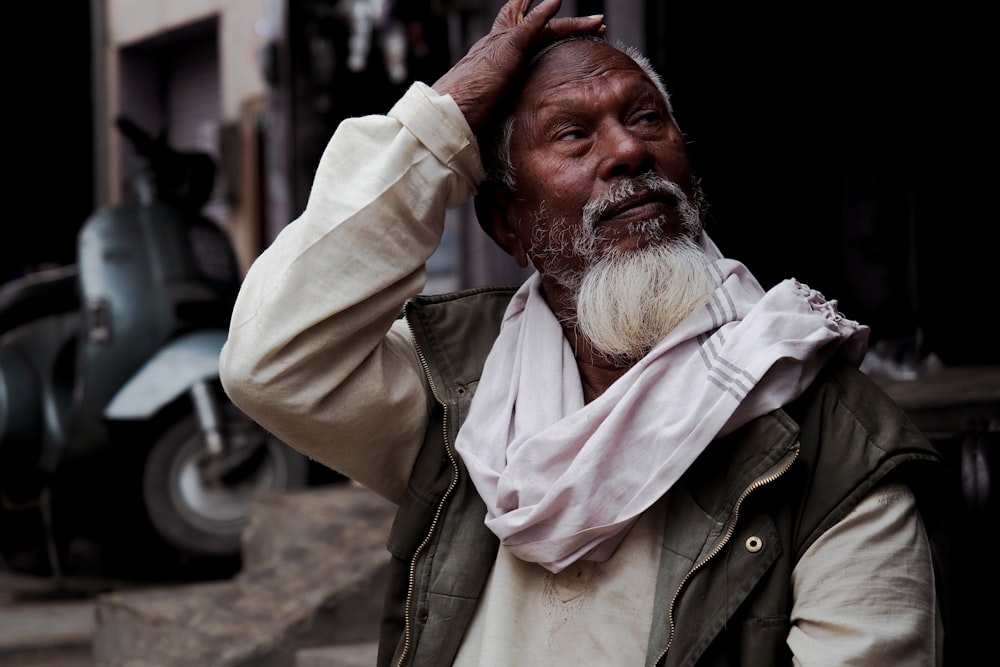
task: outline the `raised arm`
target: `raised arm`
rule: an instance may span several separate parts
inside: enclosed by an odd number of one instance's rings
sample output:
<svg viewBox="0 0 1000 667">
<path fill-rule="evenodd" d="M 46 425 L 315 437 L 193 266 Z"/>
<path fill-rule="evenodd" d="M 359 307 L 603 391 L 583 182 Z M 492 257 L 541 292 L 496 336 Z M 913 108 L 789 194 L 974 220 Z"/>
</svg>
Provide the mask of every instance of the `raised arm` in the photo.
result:
<svg viewBox="0 0 1000 667">
<path fill-rule="evenodd" d="M 425 263 L 441 240 L 446 210 L 469 200 L 484 177 L 473 131 L 488 116 L 529 51 L 541 41 L 573 31 L 600 31 L 600 18 L 550 20 L 558 9 L 559 0 L 546 0 L 529 12 L 530 1 L 513 0 L 505 5 L 489 33 L 432 88 L 416 82 L 387 115 L 343 120 L 323 153 L 304 214 L 286 227 L 250 268 L 238 297 L 219 367 L 224 388 L 237 406 L 296 449 L 395 500 L 402 495 L 425 428 L 429 401 L 423 375 L 407 331 L 397 317 L 405 301 L 425 288 Z"/>
</svg>

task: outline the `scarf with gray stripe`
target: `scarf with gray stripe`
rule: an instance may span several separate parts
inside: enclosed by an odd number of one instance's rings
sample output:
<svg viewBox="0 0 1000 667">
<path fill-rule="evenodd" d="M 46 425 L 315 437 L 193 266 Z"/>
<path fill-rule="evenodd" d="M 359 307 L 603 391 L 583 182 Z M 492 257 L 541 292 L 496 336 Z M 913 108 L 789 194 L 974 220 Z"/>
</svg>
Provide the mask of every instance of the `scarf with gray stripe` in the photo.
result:
<svg viewBox="0 0 1000 667">
<path fill-rule="evenodd" d="M 835 353 L 859 365 L 867 348 L 869 328 L 841 316 L 835 302 L 794 279 L 786 279 L 766 292 L 742 263 L 724 257 L 703 232 L 701 242 L 712 259 L 718 285 L 705 306 L 696 310 L 599 397 L 587 405 L 574 356 L 560 325 L 540 293 L 540 277 L 536 272 L 521 286 L 508 307 L 498 337 L 488 357 L 467 418 L 455 445 L 488 509 L 485 524 L 515 556 L 557 573 L 578 559 L 607 560 L 638 516 L 667 492 L 711 441 L 797 397 Z"/>
</svg>

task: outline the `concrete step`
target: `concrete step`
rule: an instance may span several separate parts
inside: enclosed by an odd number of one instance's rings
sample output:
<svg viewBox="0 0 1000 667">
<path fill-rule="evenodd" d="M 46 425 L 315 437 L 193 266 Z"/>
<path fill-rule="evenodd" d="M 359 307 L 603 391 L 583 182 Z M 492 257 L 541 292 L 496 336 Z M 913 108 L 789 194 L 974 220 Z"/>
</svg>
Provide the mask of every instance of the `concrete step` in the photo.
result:
<svg viewBox="0 0 1000 667">
<path fill-rule="evenodd" d="M 66 649 L 89 647 L 95 628 L 94 605 L 90 600 L 70 601 L 38 602 L 0 609 L 0 665 L 4 664 L 5 656 L 33 651 L 41 647 Z"/>
<path fill-rule="evenodd" d="M 243 569 L 230 580 L 159 589 L 111 593 L 98 597 L 93 652 L 97 664 L 106 667 L 161 667 L 168 665 L 191 667 L 302 667 L 326 649 L 330 665 L 374 664 L 370 652 L 377 641 L 388 555 L 385 544 L 395 507 L 372 492 L 350 482 L 291 493 L 261 496 L 254 502 L 243 538 Z"/>
<path fill-rule="evenodd" d="M 372 667 L 376 664 L 378 648 L 377 641 L 362 643 L 304 649 L 300 650 L 296 653 L 294 667 Z"/>
</svg>

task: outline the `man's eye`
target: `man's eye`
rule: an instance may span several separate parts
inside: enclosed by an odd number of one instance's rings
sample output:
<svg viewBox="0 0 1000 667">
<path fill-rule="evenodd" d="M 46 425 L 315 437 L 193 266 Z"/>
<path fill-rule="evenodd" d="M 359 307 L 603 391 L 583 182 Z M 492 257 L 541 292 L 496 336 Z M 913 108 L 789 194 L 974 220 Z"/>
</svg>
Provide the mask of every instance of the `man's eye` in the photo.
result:
<svg viewBox="0 0 1000 667">
<path fill-rule="evenodd" d="M 558 133 L 556 136 L 556 141 L 570 141 L 582 139 L 585 135 L 583 130 L 579 128 L 569 128 Z"/>
<path fill-rule="evenodd" d="M 646 110 L 636 114 L 634 122 L 647 124 L 658 123 L 662 121 L 663 115 L 657 110 Z"/>
</svg>

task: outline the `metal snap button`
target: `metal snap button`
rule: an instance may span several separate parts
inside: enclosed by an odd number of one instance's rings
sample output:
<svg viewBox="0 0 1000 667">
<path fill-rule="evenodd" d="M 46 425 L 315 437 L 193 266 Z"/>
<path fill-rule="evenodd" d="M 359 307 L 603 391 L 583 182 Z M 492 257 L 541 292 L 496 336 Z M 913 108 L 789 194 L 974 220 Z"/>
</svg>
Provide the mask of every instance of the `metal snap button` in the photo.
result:
<svg viewBox="0 0 1000 667">
<path fill-rule="evenodd" d="M 752 553 L 756 553 L 760 551 L 763 547 L 763 543 L 762 539 L 756 536 L 751 536 L 746 539 L 745 543 L 745 547 L 748 552 Z"/>
</svg>

